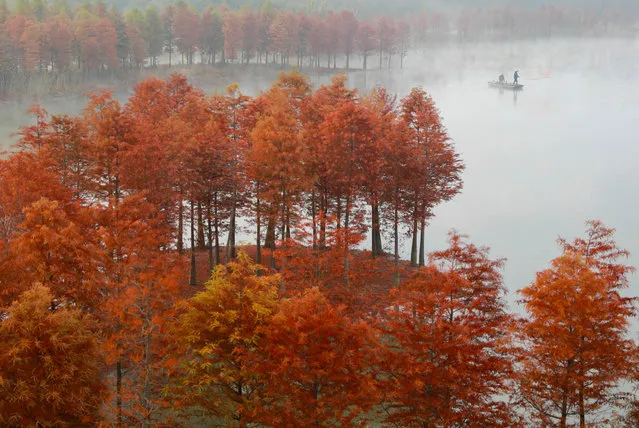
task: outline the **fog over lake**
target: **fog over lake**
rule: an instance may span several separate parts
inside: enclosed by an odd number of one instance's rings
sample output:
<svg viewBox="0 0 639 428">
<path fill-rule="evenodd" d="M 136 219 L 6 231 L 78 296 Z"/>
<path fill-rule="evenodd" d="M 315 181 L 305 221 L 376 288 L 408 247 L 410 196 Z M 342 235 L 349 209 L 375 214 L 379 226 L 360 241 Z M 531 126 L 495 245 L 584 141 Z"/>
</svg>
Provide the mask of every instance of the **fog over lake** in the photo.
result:
<svg viewBox="0 0 639 428">
<path fill-rule="evenodd" d="M 409 53 L 401 70 L 394 63 L 392 69 L 349 72 L 350 84 L 367 90 L 379 84 L 402 97 L 414 86 L 421 86 L 431 93 L 442 114 L 446 126 L 466 166 L 463 192 L 452 201 L 438 207 L 426 234 L 427 250 L 445 247 L 446 234 L 452 228 L 469 235 L 474 244 L 491 246 L 493 256 L 507 258 L 505 284 L 511 292 L 531 283 L 535 272 L 546 267 L 550 259 L 560 254 L 555 240 L 559 235 L 570 239 L 583 234 L 586 219 L 601 219 L 607 226 L 616 227 L 618 243 L 632 252 L 631 263 L 639 264 L 639 229 L 636 225 L 639 201 L 636 194 L 639 181 L 639 142 L 637 136 L 639 121 L 639 42 L 634 40 L 594 40 L 574 39 L 439 46 Z M 253 95 L 265 88 L 275 79 L 278 71 L 256 67 L 245 70 L 232 66 L 222 71 L 216 81 L 219 88 L 236 81 L 245 93 Z M 7 143 L 10 134 L 30 120 L 22 115 L 31 100 L 18 103 L 0 102 L 0 146 Z M 81 97 L 43 98 L 40 103 L 51 112 L 77 113 L 87 101 Z M 514 69 L 519 69 L 524 90 L 516 93 L 489 88 L 486 81 L 496 79 L 500 71 L 511 81 Z M 211 92 L 214 88 L 209 80 L 194 74 L 192 82 Z M 314 84 L 326 83 L 331 75 L 314 73 L 310 77 Z M 630 294 L 639 295 L 639 282 L 635 274 Z M 116 97 L 125 101 L 128 92 L 120 91 Z M 408 257 L 408 241 L 403 248 L 403 256 Z M 368 62 L 374 67 L 379 64 L 372 58 Z M 240 241 L 247 241 L 249 236 L 241 236 Z"/>
</svg>

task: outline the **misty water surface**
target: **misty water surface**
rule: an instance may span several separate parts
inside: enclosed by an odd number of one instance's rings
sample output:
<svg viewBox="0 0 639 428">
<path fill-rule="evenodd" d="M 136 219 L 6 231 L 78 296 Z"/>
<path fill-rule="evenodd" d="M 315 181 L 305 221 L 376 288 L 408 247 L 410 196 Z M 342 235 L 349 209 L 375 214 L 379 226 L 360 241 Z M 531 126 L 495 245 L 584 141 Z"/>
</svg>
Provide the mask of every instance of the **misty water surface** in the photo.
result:
<svg viewBox="0 0 639 428">
<path fill-rule="evenodd" d="M 639 154 L 637 132 L 639 121 L 639 42 L 624 40 L 556 40 L 548 41 L 435 47 L 410 53 L 402 69 L 360 71 L 349 73 L 350 84 L 367 90 L 379 83 L 403 97 L 413 86 L 422 86 L 432 94 L 443 115 L 444 122 L 466 165 L 463 193 L 450 202 L 438 207 L 426 235 L 428 250 L 444 248 L 447 233 L 452 227 L 469 235 L 474 243 L 491 247 L 493 256 L 507 258 L 505 284 L 512 292 L 529 284 L 537 271 L 546 267 L 550 259 L 560 254 L 555 241 L 558 235 L 571 239 L 583 233 L 585 220 L 597 218 L 617 229 L 618 243 L 633 252 L 632 263 L 639 263 L 639 230 L 637 226 L 639 170 L 636 165 Z M 253 95 L 276 79 L 277 70 L 229 68 L 217 79 L 220 87 L 236 80 L 245 93 Z M 5 141 L 18 125 L 29 122 L 19 114 L 29 106 L 26 102 L 0 105 L 0 141 Z M 525 89 L 522 93 L 502 92 L 486 85 L 501 72 L 511 81 L 514 69 L 519 69 Z M 80 97 L 41 99 L 42 104 L 52 112 L 78 112 L 86 101 Z M 310 79 L 316 84 L 328 82 L 329 74 L 313 74 Z M 633 277 L 631 294 L 639 295 L 639 281 Z M 208 83 L 203 85 L 208 92 L 215 88 Z M 118 98 L 125 99 L 128 93 L 120 91 Z M 409 256 L 406 244 L 402 255 Z"/>
</svg>

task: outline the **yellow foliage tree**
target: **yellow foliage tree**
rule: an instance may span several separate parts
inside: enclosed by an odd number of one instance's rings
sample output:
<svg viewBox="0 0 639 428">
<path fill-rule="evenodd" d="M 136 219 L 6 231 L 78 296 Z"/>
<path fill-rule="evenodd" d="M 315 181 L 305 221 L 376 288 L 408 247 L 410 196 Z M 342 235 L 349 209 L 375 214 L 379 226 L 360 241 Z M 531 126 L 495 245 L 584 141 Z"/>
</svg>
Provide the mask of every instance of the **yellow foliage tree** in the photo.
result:
<svg viewBox="0 0 639 428">
<path fill-rule="evenodd" d="M 262 334 L 258 328 L 269 321 L 276 309 L 278 300 L 277 287 L 280 281 L 279 275 L 258 276 L 258 267 L 245 252 L 240 252 L 236 261 L 224 266 L 218 266 L 213 272 L 212 278 L 206 283 L 206 289 L 191 298 L 181 319 L 181 327 L 185 343 L 191 356 L 188 362 L 183 385 L 184 394 L 189 404 L 196 405 L 210 415 L 223 419 L 228 426 L 234 423 L 241 425 L 245 422 L 260 382 L 248 360 L 261 343 Z"/>
<path fill-rule="evenodd" d="M 99 410 L 104 389 L 100 374 L 102 365 L 97 340 L 93 330 L 93 322 L 77 309 L 61 308 L 51 311 L 50 306 L 54 298 L 47 288 L 38 284 L 21 295 L 8 309 L 0 324 L 0 426 L 83 426 L 92 425 L 99 420 Z"/>
</svg>

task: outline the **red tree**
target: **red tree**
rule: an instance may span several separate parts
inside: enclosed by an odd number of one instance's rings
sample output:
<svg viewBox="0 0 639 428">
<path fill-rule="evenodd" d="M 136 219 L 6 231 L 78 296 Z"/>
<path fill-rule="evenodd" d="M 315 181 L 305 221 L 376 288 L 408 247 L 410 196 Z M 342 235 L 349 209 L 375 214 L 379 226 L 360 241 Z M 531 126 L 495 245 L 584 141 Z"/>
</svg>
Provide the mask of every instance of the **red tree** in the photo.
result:
<svg viewBox="0 0 639 428">
<path fill-rule="evenodd" d="M 562 427 L 568 426 L 573 415 L 579 418 L 579 426 L 585 428 L 587 415 L 597 419 L 597 412 L 609 405 L 616 405 L 621 397 L 617 389 L 619 381 L 630 377 L 636 365 L 637 344 L 627 338 L 630 318 L 636 315 L 635 299 L 621 296 L 621 290 L 628 286 L 627 275 L 635 269 L 623 263 L 629 252 L 618 247 L 613 238 L 614 230 L 607 228 L 599 221 L 593 221 L 589 223 L 585 238 L 580 238 L 571 243 L 560 239 L 564 254 L 552 261 L 550 268 L 538 273 L 534 283 L 520 291 L 524 298 L 523 302 L 529 315 L 521 323 L 519 331 L 525 345 L 519 369 L 520 395 L 524 404 L 543 424 L 558 423 Z"/>
<path fill-rule="evenodd" d="M 255 419 L 274 426 L 290 425 L 317 426 L 347 425 L 356 423 L 361 413 L 370 409 L 377 400 L 377 391 L 371 364 L 375 361 L 376 345 L 376 336 L 367 323 L 349 320 L 343 307 L 333 307 L 316 287 L 306 291 L 302 296 L 283 301 L 280 310 L 264 328 L 264 345 L 257 357 L 255 368 L 264 378 L 264 386 L 260 393 L 261 404 L 256 410 Z"/>
<path fill-rule="evenodd" d="M 381 366 L 382 389 L 385 393 L 383 406 L 386 412 L 385 422 L 405 426 L 416 424 L 453 426 L 471 423 L 480 426 L 514 426 L 509 407 L 497 397 L 507 392 L 508 381 L 511 376 L 512 356 L 509 349 L 511 318 L 506 312 L 502 298 L 504 294 L 500 271 L 502 260 L 489 260 L 487 250 L 467 243 L 458 235 L 452 234 L 449 249 L 432 254 L 433 265 L 421 269 L 392 293 L 392 304 L 387 310 L 382 322 L 385 335 L 388 339 L 388 354 Z"/>
</svg>

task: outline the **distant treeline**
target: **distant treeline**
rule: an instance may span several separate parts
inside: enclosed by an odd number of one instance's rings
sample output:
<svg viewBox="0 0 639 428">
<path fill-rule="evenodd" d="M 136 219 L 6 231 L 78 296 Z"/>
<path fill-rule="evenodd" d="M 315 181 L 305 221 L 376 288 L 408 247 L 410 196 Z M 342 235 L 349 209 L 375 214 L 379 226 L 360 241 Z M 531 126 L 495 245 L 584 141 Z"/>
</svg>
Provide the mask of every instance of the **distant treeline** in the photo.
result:
<svg viewBox="0 0 639 428">
<path fill-rule="evenodd" d="M 256 63 L 320 67 L 351 67 L 354 55 L 359 59 L 356 67 L 369 68 L 369 57 L 374 56 L 380 67 L 396 64 L 401 66 L 409 48 L 445 40 L 475 40 L 487 38 L 538 37 L 569 34 L 580 35 L 597 35 L 636 31 L 636 26 L 631 14 L 588 8 L 543 6 L 531 8 L 494 5 L 480 10 L 462 9 L 458 14 L 429 12 L 403 17 L 384 15 L 362 20 L 353 10 L 332 11 L 313 7 L 307 12 L 273 8 L 268 1 L 257 8 L 230 9 L 226 6 L 208 7 L 200 11 L 182 1 L 167 5 L 161 10 L 152 5 L 143 10 L 135 8 L 123 13 L 114 6 L 107 7 L 103 2 L 86 2 L 71 9 L 64 0 L 48 3 L 43 0 L 20 0 L 12 10 L 0 1 L 0 93 L 23 91 L 31 82 L 43 79 L 64 86 L 88 76 L 176 64 Z"/>
</svg>

